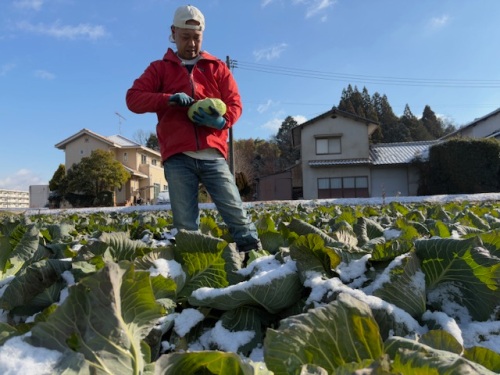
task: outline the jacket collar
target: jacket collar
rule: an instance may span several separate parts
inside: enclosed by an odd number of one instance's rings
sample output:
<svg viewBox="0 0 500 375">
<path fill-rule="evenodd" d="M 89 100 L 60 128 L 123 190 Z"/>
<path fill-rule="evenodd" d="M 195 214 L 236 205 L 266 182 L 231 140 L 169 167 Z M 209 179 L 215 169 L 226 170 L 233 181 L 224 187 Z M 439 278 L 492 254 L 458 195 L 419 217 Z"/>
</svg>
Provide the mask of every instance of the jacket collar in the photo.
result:
<svg viewBox="0 0 500 375">
<path fill-rule="evenodd" d="M 173 49 L 169 48 L 165 54 L 163 58 L 163 60 L 175 62 L 180 63 L 181 61 L 179 57 L 178 57 Z M 206 60 L 210 60 L 214 61 L 219 60 L 214 56 L 205 51 L 201 51 L 200 53 L 201 59 Z"/>
</svg>

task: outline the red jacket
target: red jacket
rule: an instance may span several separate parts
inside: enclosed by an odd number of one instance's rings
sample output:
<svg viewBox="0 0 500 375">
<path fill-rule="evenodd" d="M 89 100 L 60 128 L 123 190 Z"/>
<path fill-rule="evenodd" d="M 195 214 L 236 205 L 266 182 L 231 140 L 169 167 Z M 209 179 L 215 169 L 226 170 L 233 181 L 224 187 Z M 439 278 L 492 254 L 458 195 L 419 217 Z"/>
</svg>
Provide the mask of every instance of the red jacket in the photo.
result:
<svg viewBox="0 0 500 375">
<path fill-rule="evenodd" d="M 196 64 L 190 74 L 173 50 L 169 48 L 162 60 L 152 62 L 140 77 L 134 81 L 133 86 L 127 91 L 126 102 L 129 109 L 135 113 L 153 112 L 157 114 L 158 122 L 156 129 L 163 162 L 172 155 L 186 151 L 195 151 L 207 148 L 217 148 L 227 160 L 228 149 L 227 140 L 229 128 L 241 117 L 242 107 L 241 99 L 237 85 L 227 65 L 219 59 L 205 52 L 201 52 L 201 58 Z M 207 98 L 220 98 L 227 106 L 225 129 L 220 130 L 194 124 L 187 116 L 188 107 L 167 104 L 171 95 L 180 92 L 184 92 L 196 100 Z"/>
</svg>

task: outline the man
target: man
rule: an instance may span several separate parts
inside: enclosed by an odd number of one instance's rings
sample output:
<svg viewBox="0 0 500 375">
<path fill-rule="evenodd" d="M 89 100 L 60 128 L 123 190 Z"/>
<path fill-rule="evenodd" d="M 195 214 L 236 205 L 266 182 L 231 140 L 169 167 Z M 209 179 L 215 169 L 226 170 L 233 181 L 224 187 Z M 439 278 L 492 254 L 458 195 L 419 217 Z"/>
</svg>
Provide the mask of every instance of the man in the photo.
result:
<svg viewBox="0 0 500 375">
<path fill-rule="evenodd" d="M 242 111 L 241 99 L 237 85 L 229 69 L 223 61 L 201 50 L 205 20 L 200 10 L 192 5 L 178 7 L 175 13 L 171 31 L 170 40 L 175 43 L 177 52 L 169 48 L 162 60 L 152 62 L 127 92 L 126 99 L 128 108 L 135 113 L 155 112 L 158 118 L 156 130 L 166 178 L 169 185 L 174 228 L 192 230 L 199 230 L 198 184 L 203 183 L 220 213 L 240 251 L 245 253 L 262 248 L 256 230 L 244 209 L 240 195 L 227 163 L 228 149 L 227 143 L 228 129 L 233 126 L 240 116 Z M 223 117 L 212 106 L 207 112 L 200 108 L 193 117 L 194 121 L 189 120 L 187 113 L 189 106 L 195 102 L 205 98 L 219 98 L 226 104 L 227 110 Z"/>
</svg>

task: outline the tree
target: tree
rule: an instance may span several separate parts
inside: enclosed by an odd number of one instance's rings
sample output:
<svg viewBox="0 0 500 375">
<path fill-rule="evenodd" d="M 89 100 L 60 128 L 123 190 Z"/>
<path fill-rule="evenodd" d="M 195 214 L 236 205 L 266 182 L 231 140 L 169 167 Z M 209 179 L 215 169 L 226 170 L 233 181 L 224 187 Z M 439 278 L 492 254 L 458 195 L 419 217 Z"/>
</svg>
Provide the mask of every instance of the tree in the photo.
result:
<svg viewBox="0 0 500 375">
<path fill-rule="evenodd" d="M 255 148 L 254 169 L 257 173 L 257 177 L 270 175 L 275 173 L 279 171 L 279 165 L 278 158 L 279 160 L 280 151 L 276 143 L 272 142 L 268 142 L 260 139 L 255 140 Z"/>
<path fill-rule="evenodd" d="M 377 113 L 374 107 L 372 99 L 366 88 L 367 87 L 364 87 L 361 95 L 362 95 L 365 118 L 367 119 L 378 123 L 379 122 Z"/>
<path fill-rule="evenodd" d="M 435 139 L 442 137 L 445 133 L 444 125 L 442 121 L 437 118 L 437 117 L 430 107 L 430 106 L 426 105 L 423 111 L 422 118 L 421 120 L 423 125 L 431 136 Z"/>
<path fill-rule="evenodd" d="M 235 140 L 234 148 L 235 162 L 235 177 L 238 188 L 244 200 L 250 200 L 255 190 L 255 177 L 256 179 L 255 171 L 253 166 L 255 157 L 255 141 L 252 139 L 243 139 L 239 140 Z"/>
<path fill-rule="evenodd" d="M 138 143 L 153 150 L 158 151 L 160 150 L 159 145 L 158 139 L 156 133 L 152 132 L 148 133 L 142 130 L 138 130 L 134 135 L 134 140 Z"/>
<path fill-rule="evenodd" d="M 291 116 L 287 116 L 282 123 L 276 136 L 273 137 L 273 141 L 277 146 L 280 152 L 279 159 L 279 166 L 281 169 L 285 169 L 291 166 L 295 165 L 296 161 L 300 159 L 300 149 L 293 146 L 292 135 L 292 129 L 298 125 L 297 121 Z"/>
<path fill-rule="evenodd" d="M 244 200 L 249 200 L 253 199 L 256 187 L 257 179 L 262 176 L 266 176 L 275 173 L 279 170 L 279 158 L 280 152 L 276 143 L 259 139 L 243 139 L 235 141 L 235 177 L 238 188 Z"/>
<path fill-rule="evenodd" d="M 156 134 L 154 133 L 150 133 L 149 137 L 146 142 L 145 146 L 156 151 L 160 151 L 160 149 L 158 139 Z"/>
<path fill-rule="evenodd" d="M 347 88 L 342 90 L 341 98 L 337 106 L 338 109 L 342 111 L 354 114 L 356 114 L 356 111 L 352 102 L 351 99 L 353 97 L 354 91 L 351 85 L 349 84 Z"/>
<path fill-rule="evenodd" d="M 440 138 L 444 135 L 454 131 L 454 127 L 437 118 L 433 111 L 427 105 L 424 109 L 422 119 L 418 119 L 411 111 L 408 104 L 405 106 L 404 113 L 401 117 L 395 115 L 390 105 L 386 95 L 382 95 L 376 92 L 371 98 L 365 86 L 361 93 L 356 86 L 353 87 L 349 84 L 347 88 L 342 90 L 342 95 L 338 105 L 338 109 L 348 112 L 375 122 L 381 126 L 372 134 L 370 140 L 373 143 L 385 143 L 419 141 L 428 140 Z"/>
<path fill-rule="evenodd" d="M 81 193 L 93 196 L 98 197 L 100 193 L 107 191 L 112 191 L 116 188 L 120 188 L 130 178 L 130 174 L 120 162 L 115 159 L 113 153 L 99 149 L 91 152 L 91 156 L 82 158 L 79 164 L 74 164 L 68 171 L 67 176 L 67 192 L 77 193 Z"/>
<path fill-rule="evenodd" d="M 430 140 L 434 138 L 432 136 L 423 125 L 421 121 L 412 113 L 408 104 L 406 104 L 403 115 L 400 117 L 401 122 L 408 130 L 410 134 L 410 141 L 419 141 Z"/>
<path fill-rule="evenodd" d="M 60 164 L 58 168 L 55 172 L 52 178 L 49 182 L 49 190 L 52 191 L 58 191 L 62 185 L 64 181 L 66 174 L 66 169 L 64 164 Z"/>
<path fill-rule="evenodd" d="M 394 113 L 386 95 L 374 94 L 373 101 L 374 107 L 381 125 L 381 135 L 379 139 L 382 142 L 386 143 L 401 142 L 405 142 L 410 140 L 410 133 L 406 127 L 401 123 L 399 118 Z"/>
<path fill-rule="evenodd" d="M 144 145 L 146 145 L 151 133 L 149 133 L 143 130 L 138 130 L 134 133 L 133 138 L 133 140 L 139 144 Z"/>
</svg>

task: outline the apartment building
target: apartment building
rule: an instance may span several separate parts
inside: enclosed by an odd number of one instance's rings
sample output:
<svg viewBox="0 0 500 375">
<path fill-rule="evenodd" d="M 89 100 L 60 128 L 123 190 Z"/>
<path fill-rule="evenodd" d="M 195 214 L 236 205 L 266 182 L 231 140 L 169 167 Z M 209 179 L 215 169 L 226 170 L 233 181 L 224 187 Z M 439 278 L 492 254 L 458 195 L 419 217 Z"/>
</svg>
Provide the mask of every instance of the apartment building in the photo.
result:
<svg viewBox="0 0 500 375">
<path fill-rule="evenodd" d="M 15 208 L 29 208 L 30 200 L 29 196 L 29 192 L 25 191 L 12 190 L 4 189 L 0 189 L 0 209 Z"/>
</svg>

